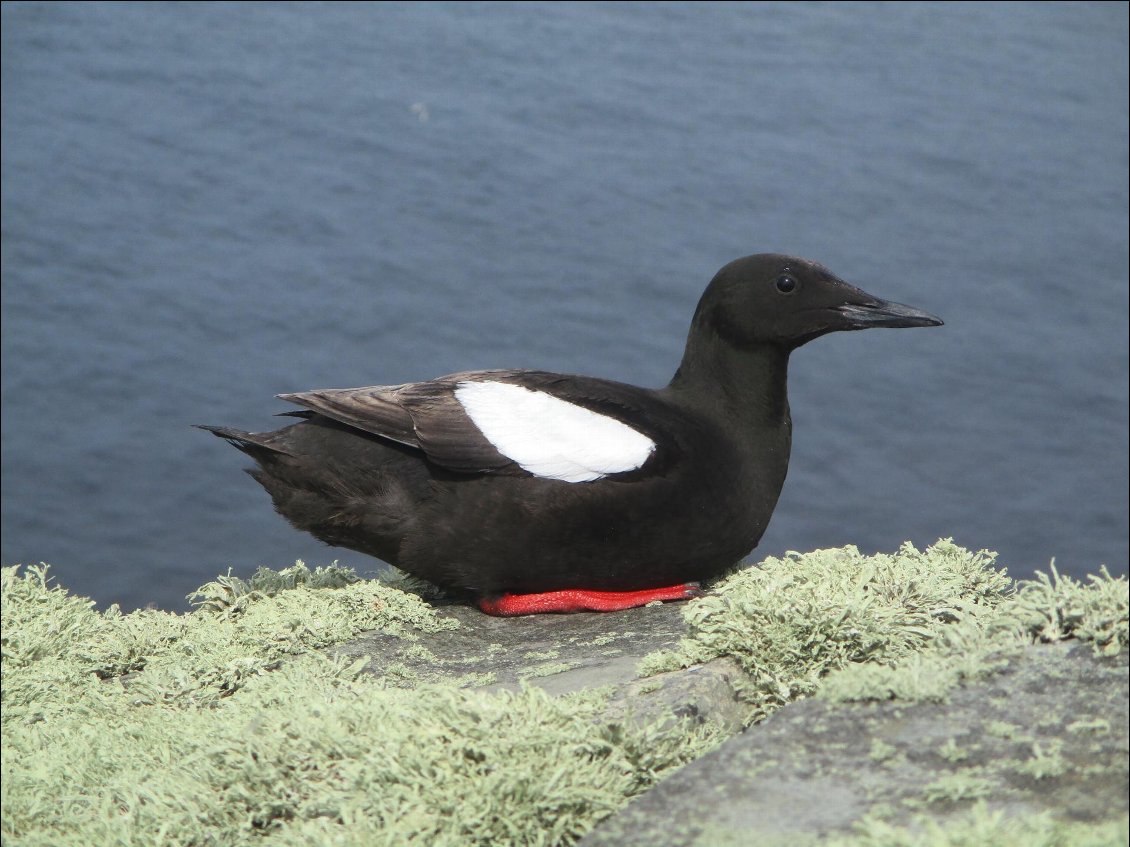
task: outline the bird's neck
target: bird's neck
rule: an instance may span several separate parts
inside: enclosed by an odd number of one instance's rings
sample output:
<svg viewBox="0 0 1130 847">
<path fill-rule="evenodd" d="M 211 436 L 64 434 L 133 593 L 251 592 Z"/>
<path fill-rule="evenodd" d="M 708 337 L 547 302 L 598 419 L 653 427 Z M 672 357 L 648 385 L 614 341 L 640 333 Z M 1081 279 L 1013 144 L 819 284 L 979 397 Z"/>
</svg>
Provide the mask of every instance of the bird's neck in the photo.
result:
<svg viewBox="0 0 1130 847">
<path fill-rule="evenodd" d="M 706 335 L 692 331 L 680 365 L 666 390 L 679 401 L 714 410 L 720 414 L 742 422 L 747 426 L 773 428 L 791 426 L 786 385 L 790 350 L 770 343 L 739 348 L 726 342 L 713 334 Z"/>
</svg>

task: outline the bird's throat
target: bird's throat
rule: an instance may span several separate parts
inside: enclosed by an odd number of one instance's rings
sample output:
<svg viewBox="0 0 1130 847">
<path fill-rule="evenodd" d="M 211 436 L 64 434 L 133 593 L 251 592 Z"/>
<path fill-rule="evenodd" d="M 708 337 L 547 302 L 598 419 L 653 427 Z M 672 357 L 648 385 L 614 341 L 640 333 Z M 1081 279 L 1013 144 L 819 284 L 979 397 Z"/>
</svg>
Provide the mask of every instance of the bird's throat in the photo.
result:
<svg viewBox="0 0 1130 847">
<path fill-rule="evenodd" d="M 666 390 L 677 403 L 701 407 L 715 407 L 729 419 L 740 423 L 745 428 L 775 428 L 790 425 L 787 385 L 789 349 L 771 344 L 755 345 L 739 348 L 715 336 L 706 337 L 692 332 L 679 367 Z"/>
</svg>

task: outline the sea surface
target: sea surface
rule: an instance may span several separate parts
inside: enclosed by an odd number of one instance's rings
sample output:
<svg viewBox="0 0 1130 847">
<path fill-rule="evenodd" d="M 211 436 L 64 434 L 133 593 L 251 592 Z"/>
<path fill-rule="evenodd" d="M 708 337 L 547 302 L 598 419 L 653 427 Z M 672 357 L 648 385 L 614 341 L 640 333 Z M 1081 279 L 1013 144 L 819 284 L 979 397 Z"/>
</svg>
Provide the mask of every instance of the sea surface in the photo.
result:
<svg viewBox="0 0 1130 847">
<path fill-rule="evenodd" d="M 381 566 L 361 554 L 329 548 L 289 527 L 242 468 L 246 457 L 191 424 L 226 424 L 259 431 L 279 424 L 277 392 L 412 381 L 477 367 L 535 367 L 662 386 L 674 372 L 697 298 L 718 267 L 749 252 L 790 252 L 817 260 L 869 292 L 940 314 L 944 328 L 837 334 L 798 350 L 790 368 L 795 447 L 788 482 L 757 556 L 852 543 L 869 553 L 951 536 L 965 547 L 993 549 L 1015 577 L 1057 566 L 1062 573 L 1126 572 L 1128 551 L 1128 5 L 1124 3 L 223 4 L 3 3 L 2 12 L 2 563 L 49 561 L 60 584 L 105 604 L 185 609 L 185 595 L 218 573 L 338 560 L 368 574 Z"/>
</svg>

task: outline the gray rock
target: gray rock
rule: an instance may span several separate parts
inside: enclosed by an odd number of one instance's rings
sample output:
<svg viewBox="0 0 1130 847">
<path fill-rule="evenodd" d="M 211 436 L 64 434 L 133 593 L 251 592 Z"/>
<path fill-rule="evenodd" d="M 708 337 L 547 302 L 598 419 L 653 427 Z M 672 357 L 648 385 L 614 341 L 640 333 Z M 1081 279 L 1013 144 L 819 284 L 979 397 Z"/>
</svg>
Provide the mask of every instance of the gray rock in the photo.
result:
<svg viewBox="0 0 1130 847">
<path fill-rule="evenodd" d="M 413 681 L 459 680 L 488 690 L 517 689 L 524 681 L 556 695 L 585 690 L 611 688 L 607 719 L 649 721 L 668 716 L 717 721 L 732 732 L 741 729 L 744 710 L 738 702 L 731 683 L 740 673 L 735 663 L 724 659 L 638 681 L 636 669 L 641 658 L 656 650 L 673 647 L 687 632 L 680 603 L 647 606 L 615 613 L 550 615 L 504 618 L 490 617 L 471 607 L 455 605 L 441 607 L 440 615 L 460 622 L 457 629 L 400 637 L 379 633 L 369 634 L 337 647 L 332 653 L 351 658 L 370 657 L 369 672 L 383 675 L 400 674 Z"/>
<path fill-rule="evenodd" d="M 905 825 L 920 814 L 939 821 L 967 810 L 977 799 L 1016 817 L 1048 810 L 1060 820 L 1105 821 L 1128 810 L 1127 653 L 1111 659 L 1095 659 L 1088 643 L 1073 642 L 1027 647 L 1002 672 L 952 691 L 946 703 L 832 703 L 814 698 L 786 706 L 761 724 L 741 733 L 745 709 L 735 695 L 743 676 L 735 662 L 725 659 L 641 680 L 635 675 L 639 660 L 652 651 L 673 647 L 687 631 L 680 604 L 664 604 L 614 613 L 492 618 L 466 606 L 442 606 L 440 614 L 458 621 L 459 628 L 435 633 L 371 634 L 335 648 L 338 655 L 370 658 L 369 671 L 414 683 L 440 680 L 495 690 L 532 684 L 556 695 L 594 689 L 609 691 L 606 719 L 648 721 L 684 717 L 718 722 L 735 736 L 606 819 L 581 844 L 588 846 L 718 845 L 809 841 L 831 834 L 848 834 L 864 816 L 880 816 L 890 824 Z"/>
<path fill-rule="evenodd" d="M 1111 659 L 1095 659 L 1089 644 L 1067 643 L 1029 647 L 1001 673 L 953 691 L 947 703 L 906 704 L 898 702 L 835 704 L 815 699 L 792 704 L 678 772 L 601 824 L 581 842 L 584 847 L 602 847 L 802 843 L 833 833 L 848 834 L 854 824 L 870 812 L 895 825 L 907 825 L 917 813 L 939 820 L 964 811 L 978 798 L 1009 815 L 1023 816 L 1046 810 L 1062 820 L 1101 821 L 1125 814 L 1128 806 L 1127 653 Z"/>
</svg>

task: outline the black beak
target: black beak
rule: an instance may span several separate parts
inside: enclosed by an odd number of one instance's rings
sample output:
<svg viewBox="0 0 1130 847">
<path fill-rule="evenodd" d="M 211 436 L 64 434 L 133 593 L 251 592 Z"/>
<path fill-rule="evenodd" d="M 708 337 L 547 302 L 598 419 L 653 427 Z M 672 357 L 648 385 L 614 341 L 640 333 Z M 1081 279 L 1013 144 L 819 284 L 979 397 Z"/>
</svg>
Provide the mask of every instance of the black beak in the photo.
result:
<svg viewBox="0 0 1130 847">
<path fill-rule="evenodd" d="M 944 324 L 942 320 L 924 311 L 902 304 L 877 299 L 861 303 L 847 303 L 831 309 L 847 320 L 843 329 L 863 329 L 877 327 L 898 328 L 940 326 Z"/>
</svg>

